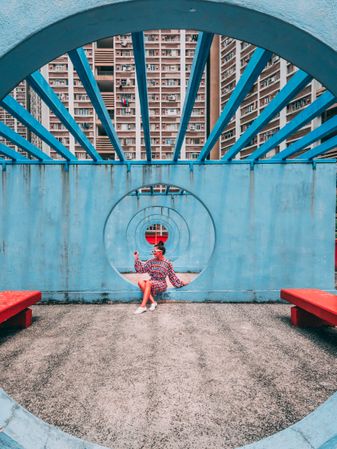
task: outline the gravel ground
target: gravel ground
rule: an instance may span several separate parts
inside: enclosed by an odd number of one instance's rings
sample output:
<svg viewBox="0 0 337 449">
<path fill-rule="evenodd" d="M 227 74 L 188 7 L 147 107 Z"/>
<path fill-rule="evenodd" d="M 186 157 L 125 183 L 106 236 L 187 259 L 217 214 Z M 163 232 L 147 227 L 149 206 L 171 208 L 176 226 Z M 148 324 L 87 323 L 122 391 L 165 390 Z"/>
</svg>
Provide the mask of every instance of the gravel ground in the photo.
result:
<svg viewBox="0 0 337 449">
<path fill-rule="evenodd" d="M 23 406 L 43 419 L 74 435 L 117 449 L 192 449 L 232 448 L 254 441 L 289 426 L 313 410 L 337 390 L 337 329 L 331 328 L 306 330 L 291 327 L 289 323 L 290 306 L 281 304 L 216 304 L 164 303 L 154 313 L 148 312 L 139 316 L 133 315 L 136 304 L 86 305 L 45 305 L 33 307 L 34 321 L 30 328 L 12 334 L 0 329 L 0 386 Z"/>
</svg>

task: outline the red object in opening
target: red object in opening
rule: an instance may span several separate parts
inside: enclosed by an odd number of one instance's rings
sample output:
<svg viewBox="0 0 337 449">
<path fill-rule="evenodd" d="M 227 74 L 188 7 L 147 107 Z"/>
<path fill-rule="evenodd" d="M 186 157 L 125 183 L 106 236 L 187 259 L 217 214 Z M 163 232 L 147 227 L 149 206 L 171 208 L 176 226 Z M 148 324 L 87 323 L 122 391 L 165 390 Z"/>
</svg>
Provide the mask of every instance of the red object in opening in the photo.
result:
<svg viewBox="0 0 337 449">
<path fill-rule="evenodd" d="M 151 245 L 155 245 L 156 244 L 160 241 L 162 241 L 164 244 L 168 238 L 168 236 L 166 235 L 149 235 L 145 234 L 145 235 L 147 242 L 151 244 Z"/>
</svg>

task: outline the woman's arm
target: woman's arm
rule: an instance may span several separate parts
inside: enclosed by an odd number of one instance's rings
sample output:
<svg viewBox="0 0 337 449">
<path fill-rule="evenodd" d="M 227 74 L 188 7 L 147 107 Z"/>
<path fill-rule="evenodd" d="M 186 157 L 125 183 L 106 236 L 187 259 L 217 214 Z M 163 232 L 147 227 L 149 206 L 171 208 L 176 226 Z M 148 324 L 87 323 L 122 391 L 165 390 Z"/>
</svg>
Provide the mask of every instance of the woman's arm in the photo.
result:
<svg viewBox="0 0 337 449">
<path fill-rule="evenodd" d="M 169 262 L 169 267 L 168 276 L 171 283 L 174 287 L 179 288 L 183 287 L 183 286 L 187 285 L 187 283 L 179 279 L 174 271 L 173 267 L 171 262 Z"/>
<path fill-rule="evenodd" d="M 146 273 L 148 270 L 147 262 L 143 262 L 139 260 L 139 256 L 137 251 L 134 252 L 134 257 L 135 261 L 134 263 L 135 271 L 138 273 Z"/>
</svg>

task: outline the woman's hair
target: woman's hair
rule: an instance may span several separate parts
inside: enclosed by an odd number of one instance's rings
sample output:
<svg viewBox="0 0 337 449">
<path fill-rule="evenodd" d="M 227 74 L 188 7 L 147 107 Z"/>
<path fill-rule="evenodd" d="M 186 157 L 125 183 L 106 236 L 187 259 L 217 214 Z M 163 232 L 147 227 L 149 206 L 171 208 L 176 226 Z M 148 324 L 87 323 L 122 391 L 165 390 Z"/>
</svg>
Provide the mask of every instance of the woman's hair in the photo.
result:
<svg viewBox="0 0 337 449">
<path fill-rule="evenodd" d="M 163 241 L 159 241 L 158 243 L 154 245 L 155 247 L 156 248 L 160 250 L 163 254 L 164 255 L 165 255 L 166 249 L 164 245 Z"/>
</svg>

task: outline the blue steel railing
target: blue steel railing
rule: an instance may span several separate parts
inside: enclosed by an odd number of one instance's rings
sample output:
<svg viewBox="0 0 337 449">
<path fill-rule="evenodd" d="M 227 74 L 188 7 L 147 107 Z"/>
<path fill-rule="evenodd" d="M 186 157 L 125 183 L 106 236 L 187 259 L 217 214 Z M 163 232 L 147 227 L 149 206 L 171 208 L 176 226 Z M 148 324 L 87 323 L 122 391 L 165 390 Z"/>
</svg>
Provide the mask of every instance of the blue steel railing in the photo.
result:
<svg viewBox="0 0 337 449">
<path fill-rule="evenodd" d="M 132 38 L 146 154 L 146 160 L 127 160 L 121 144 L 84 51 L 82 48 L 72 50 L 68 54 L 117 155 L 119 160 L 103 160 L 101 156 L 41 73 L 37 71 L 27 77 L 26 81 L 48 107 L 68 130 L 91 159 L 79 160 L 48 130 L 21 105 L 12 97 L 8 95 L 0 101 L 0 106 L 54 150 L 63 159 L 53 159 L 48 155 L 3 123 L 0 123 L 0 136 L 11 142 L 25 152 L 28 157 L 0 142 L 0 163 L 4 169 L 7 164 L 39 164 L 88 165 L 93 164 L 116 165 L 125 165 L 129 171 L 132 165 L 144 165 L 148 164 L 161 165 L 188 165 L 191 171 L 196 164 L 250 164 L 252 168 L 257 163 L 269 164 L 278 163 L 316 163 L 316 158 L 337 147 L 337 136 L 331 137 L 337 130 L 337 116 L 327 121 L 275 155 L 268 158 L 268 154 L 313 119 L 323 113 L 337 101 L 335 96 L 327 91 L 310 104 L 264 143 L 243 160 L 238 158 L 239 153 L 246 148 L 255 136 L 272 121 L 275 116 L 312 80 L 311 76 L 300 70 L 293 75 L 287 83 L 226 153 L 219 160 L 209 160 L 209 155 L 224 131 L 271 58 L 273 54 L 266 49 L 257 48 L 249 61 L 229 99 L 204 144 L 197 159 L 193 160 L 184 160 L 180 158 L 183 145 L 194 105 L 209 56 L 214 34 L 201 31 L 199 34 L 175 145 L 172 160 L 152 159 L 149 108 L 147 87 L 146 64 L 144 37 L 143 32 L 136 32 L 131 34 Z M 332 162 L 328 159 L 319 159 L 319 162 Z M 313 143 L 319 143 L 311 149 Z"/>
</svg>

